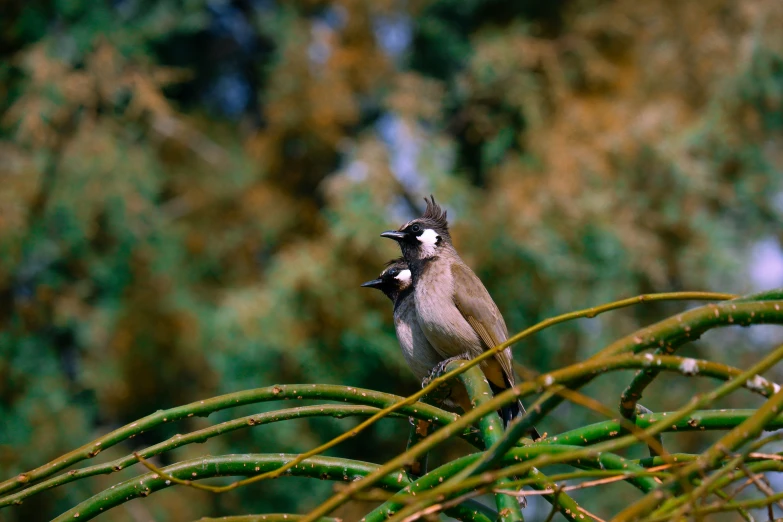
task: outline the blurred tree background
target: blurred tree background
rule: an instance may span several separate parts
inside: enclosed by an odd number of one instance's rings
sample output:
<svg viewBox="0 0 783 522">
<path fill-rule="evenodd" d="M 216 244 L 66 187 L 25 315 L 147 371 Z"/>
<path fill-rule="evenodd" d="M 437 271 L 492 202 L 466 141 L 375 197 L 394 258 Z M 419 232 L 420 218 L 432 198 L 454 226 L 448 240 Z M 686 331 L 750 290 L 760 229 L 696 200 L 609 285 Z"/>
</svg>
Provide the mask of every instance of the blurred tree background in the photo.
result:
<svg viewBox="0 0 783 522">
<path fill-rule="evenodd" d="M 555 314 L 641 293 L 684 289 L 742 292 L 783 284 L 783 7 L 779 0 L 634 1 L 358 0 L 164 0 L 4 2 L 0 8 L 0 475 L 4 478 L 39 465 L 97 436 L 147 413 L 222 393 L 277 383 L 341 383 L 407 395 L 419 387 L 405 366 L 394 337 L 390 305 L 381 294 L 358 288 L 398 252 L 377 234 L 417 214 L 430 192 L 450 211 L 456 245 L 489 288 L 513 332 Z M 283 478 L 220 496 L 179 487 L 117 509 L 111 520 L 191 520 L 199 516 L 305 510 L 326 497 L 330 484 Z M 611 339 L 685 307 L 677 303 L 649 305 L 560 327 L 516 348 L 517 362 L 537 372 L 585 358 Z M 177 457 L 236 452 L 296 452 L 311 448 L 356 421 L 319 419 L 240 432 L 173 453 Z M 44 521 L 118 479 L 100 478 L 40 495 L 35 501 L 0 512 L 0 521 Z M 743 367 L 780 332 L 773 328 L 709 336 L 691 348 Z M 349 445 L 337 447 L 331 454 L 380 462 L 403 449 L 406 435 L 394 421 L 384 421 Z M 678 406 L 700 383 L 683 379 L 650 389 L 644 403 L 658 412 Z M 541 431 L 556 432 L 597 416 L 565 404 Z M 134 441 L 141 446 L 208 422 L 193 419 Z M 614 388 L 587 388 L 591 394 L 617 394 L 623 383 Z M 135 449 L 126 445 L 104 455 L 107 459 Z M 238 412 L 214 414 L 209 423 L 237 416 Z M 295 501 L 297 488 L 313 493 Z"/>
</svg>

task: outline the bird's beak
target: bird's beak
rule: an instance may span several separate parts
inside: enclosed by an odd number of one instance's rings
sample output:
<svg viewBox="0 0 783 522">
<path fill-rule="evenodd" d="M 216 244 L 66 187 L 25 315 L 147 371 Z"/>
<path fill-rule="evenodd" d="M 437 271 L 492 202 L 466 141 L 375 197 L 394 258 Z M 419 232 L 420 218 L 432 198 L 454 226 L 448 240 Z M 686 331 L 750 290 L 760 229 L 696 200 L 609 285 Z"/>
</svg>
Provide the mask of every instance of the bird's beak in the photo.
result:
<svg viewBox="0 0 783 522">
<path fill-rule="evenodd" d="M 383 284 L 383 280 L 379 278 L 379 279 L 372 280 L 361 284 L 361 287 L 378 288 Z"/>
<path fill-rule="evenodd" d="M 392 239 L 398 242 L 402 241 L 406 238 L 406 234 L 402 232 L 396 231 L 385 231 L 379 236 L 386 238 Z"/>
</svg>

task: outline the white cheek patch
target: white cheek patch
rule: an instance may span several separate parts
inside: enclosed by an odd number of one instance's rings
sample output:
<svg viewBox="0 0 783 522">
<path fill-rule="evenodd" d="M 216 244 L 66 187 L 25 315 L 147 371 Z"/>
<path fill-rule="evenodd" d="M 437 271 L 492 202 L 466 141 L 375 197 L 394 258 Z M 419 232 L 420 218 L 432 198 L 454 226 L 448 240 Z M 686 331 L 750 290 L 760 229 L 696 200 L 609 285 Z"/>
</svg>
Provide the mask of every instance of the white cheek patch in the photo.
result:
<svg viewBox="0 0 783 522">
<path fill-rule="evenodd" d="M 422 246 L 422 253 L 424 257 L 430 257 L 435 255 L 435 249 L 439 236 L 435 230 L 431 229 L 426 229 L 416 238 L 421 242 Z"/>
<path fill-rule="evenodd" d="M 411 272 L 408 268 L 404 270 L 400 271 L 398 275 L 394 278 L 402 282 L 406 282 L 410 281 L 411 277 Z"/>
</svg>

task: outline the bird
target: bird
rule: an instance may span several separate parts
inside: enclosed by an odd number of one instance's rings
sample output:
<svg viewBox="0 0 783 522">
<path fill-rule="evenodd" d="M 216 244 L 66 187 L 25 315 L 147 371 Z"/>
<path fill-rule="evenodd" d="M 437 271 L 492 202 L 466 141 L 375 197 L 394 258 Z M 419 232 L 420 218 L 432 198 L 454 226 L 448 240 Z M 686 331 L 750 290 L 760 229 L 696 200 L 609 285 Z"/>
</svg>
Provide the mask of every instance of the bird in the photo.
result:
<svg viewBox="0 0 783 522">
<path fill-rule="evenodd" d="M 377 279 L 363 283 L 361 287 L 368 287 L 380 290 L 392 301 L 394 308 L 394 321 L 396 334 L 405 359 L 412 372 L 420 381 L 429 375 L 433 367 L 444 360 L 430 345 L 420 328 L 413 297 L 413 290 L 411 273 L 403 259 L 399 258 L 390 261 Z"/>
<path fill-rule="evenodd" d="M 411 273 L 413 298 L 420 328 L 428 341 L 444 360 L 440 365 L 441 370 L 448 361 L 474 358 L 508 340 L 508 332 L 503 316 L 480 279 L 463 261 L 452 243 L 446 212 L 435 201 L 433 195 L 425 199 L 426 209 L 423 215 L 406 223 L 397 230 L 382 232 L 381 237 L 392 239 L 399 244 L 403 258 Z M 511 351 L 507 348 L 479 364 L 495 394 L 515 385 Z M 515 401 L 498 411 L 505 426 L 525 411 L 520 401 Z M 538 432 L 533 427 L 530 432 L 534 439 L 539 438 Z"/>
<path fill-rule="evenodd" d="M 393 314 L 396 334 L 406 362 L 414 375 L 423 385 L 429 382 L 429 377 L 434 367 L 444 362 L 445 358 L 433 348 L 421 330 L 414 300 L 412 276 L 410 269 L 402 258 L 390 260 L 378 278 L 364 283 L 360 286 L 379 289 L 392 301 L 394 309 Z M 464 388 L 461 384 L 447 390 L 448 395 L 440 398 L 444 405 L 452 409 L 458 406 L 464 409 L 469 408 L 470 401 Z"/>
</svg>

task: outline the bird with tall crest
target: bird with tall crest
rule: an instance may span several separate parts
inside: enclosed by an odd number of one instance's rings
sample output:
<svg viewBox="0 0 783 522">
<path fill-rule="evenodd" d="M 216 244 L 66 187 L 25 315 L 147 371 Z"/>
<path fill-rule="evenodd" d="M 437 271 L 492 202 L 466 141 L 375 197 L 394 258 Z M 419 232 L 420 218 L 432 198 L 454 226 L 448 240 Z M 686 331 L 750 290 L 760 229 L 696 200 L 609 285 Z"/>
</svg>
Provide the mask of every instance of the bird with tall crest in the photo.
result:
<svg viewBox="0 0 783 522">
<path fill-rule="evenodd" d="M 380 236 L 397 241 L 411 275 L 412 294 L 418 323 L 422 334 L 442 359 L 433 371 L 441 373 L 447 363 L 456 360 L 470 360 L 508 340 L 508 332 L 503 316 L 480 279 L 463 261 L 452 243 L 446 213 L 430 195 L 423 215 L 406 223 L 397 230 L 383 232 Z M 515 385 L 511 350 L 507 347 L 479 365 L 495 394 Z M 520 401 L 516 401 L 503 407 L 499 413 L 505 425 L 525 411 Z M 530 432 L 534 439 L 540 437 L 534 427 Z M 466 410 L 470 408 L 469 404 L 459 404 Z"/>
</svg>

